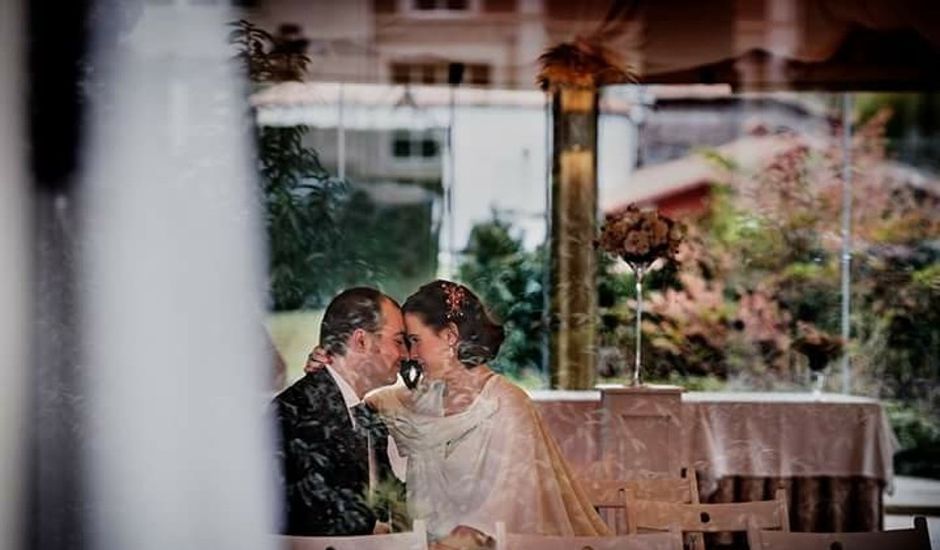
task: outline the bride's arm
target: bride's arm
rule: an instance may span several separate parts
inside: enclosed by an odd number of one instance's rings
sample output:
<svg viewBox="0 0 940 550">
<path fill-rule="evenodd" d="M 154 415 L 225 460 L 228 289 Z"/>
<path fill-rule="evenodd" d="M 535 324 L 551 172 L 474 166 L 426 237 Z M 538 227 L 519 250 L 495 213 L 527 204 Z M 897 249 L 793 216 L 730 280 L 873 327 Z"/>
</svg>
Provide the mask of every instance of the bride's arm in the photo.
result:
<svg viewBox="0 0 940 550">
<path fill-rule="evenodd" d="M 407 391 L 401 383 L 397 382 L 395 384 L 374 389 L 369 392 L 364 396 L 363 401 L 372 409 L 377 412 L 384 418 L 389 417 L 393 415 L 404 406 L 400 395 L 402 391 Z"/>
</svg>

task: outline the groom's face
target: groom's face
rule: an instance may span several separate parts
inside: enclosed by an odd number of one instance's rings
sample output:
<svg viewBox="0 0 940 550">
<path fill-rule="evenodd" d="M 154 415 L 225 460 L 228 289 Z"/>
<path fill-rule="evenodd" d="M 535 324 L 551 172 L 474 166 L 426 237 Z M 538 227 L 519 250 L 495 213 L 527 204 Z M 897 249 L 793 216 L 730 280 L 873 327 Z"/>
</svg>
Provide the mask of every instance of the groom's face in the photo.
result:
<svg viewBox="0 0 940 550">
<path fill-rule="evenodd" d="M 379 331 L 373 335 L 373 346 L 371 351 L 373 367 L 373 379 L 376 387 L 395 383 L 400 361 L 407 357 L 407 353 L 404 324 L 402 314 L 399 308 L 389 300 L 382 300 L 382 310 L 383 324 Z"/>
</svg>

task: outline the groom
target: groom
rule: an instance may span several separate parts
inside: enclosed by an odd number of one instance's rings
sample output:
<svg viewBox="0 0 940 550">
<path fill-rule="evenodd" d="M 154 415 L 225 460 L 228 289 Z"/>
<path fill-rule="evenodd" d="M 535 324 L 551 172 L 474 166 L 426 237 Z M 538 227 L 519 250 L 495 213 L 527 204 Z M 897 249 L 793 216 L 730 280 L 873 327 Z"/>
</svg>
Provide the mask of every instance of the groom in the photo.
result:
<svg viewBox="0 0 940 550">
<path fill-rule="evenodd" d="M 275 398 L 274 403 L 280 438 L 279 454 L 286 510 L 282 531 L 286 534 L 310 536 L 371 534 L 385 530 L 388 506 L 374 497 L 376 489 L 401 488 L 393 474 L 388 451 L 388 436 L 383 423 L 362 403 L 363 396 L 372 389 L 395 382 L 399 361 L 407 355 L 402 314 L 396 302 L 375 289 L 360 287 L 346 290 L 334 298 L 325 311 L 321 325 L 320 346 L 332 359 L 327 367 L 310 372 Z"/>
</svg>

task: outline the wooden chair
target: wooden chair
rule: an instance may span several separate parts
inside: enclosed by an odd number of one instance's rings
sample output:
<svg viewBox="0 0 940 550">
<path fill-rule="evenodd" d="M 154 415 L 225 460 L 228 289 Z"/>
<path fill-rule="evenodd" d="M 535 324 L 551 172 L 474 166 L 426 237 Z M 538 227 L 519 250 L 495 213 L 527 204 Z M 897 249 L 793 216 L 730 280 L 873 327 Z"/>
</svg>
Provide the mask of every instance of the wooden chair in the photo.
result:
<svg viewBox="0 0 940 550">
<path fill-rule="evenodd" d="M 908 529 L 858 533 L 812 533 L 764 531 L 755 524 L 748 529 L 748 543 L 750 550 L 878 550 L 882 549 L 901 550 L 930 550 L 930 542 L 926 519 L 922 517 L 914 517 L 914 529 Z"/>
<path fill-rule="evenodd" d="M 581 479 L 580 483 L 593 506 L 602 516 L 616 534 L 626 534 L 625 491 L 632 490 L 637 499 L 693 504 L 699 502 L 697 478 L 694 469 L 684 468 L 681 477 L 673 478 L 654 477 L 627 479 Z"/>
<path fill-rule="evenodd" d="M 550 536 L 507 533 L 504 522 L 497 522 L 496 527 L 496 550 L 682 550 L 682 540 L 680 532 L 676 529 L 667 533 L 661 533 L 604 537 L 586 536 Z"/>
<path fill-rule="evenodd" d="M 288 549 L 293 550 L 428 550 L 428 545 L 425 522 L 420 520 L 414 520 L 412 532 L 406 532 L 381 535 L 351 536 L 323 537 L 302 537 L 296 536 L 282 537 L 288 541 Z"/>
<path fill-rule="evenodd" d="M 632 534 L 644 531 L 667 531 L 676 527 L 684 533 L 694 534 L 693 548 L 704 550 L 704 533 L 746 532 L 752 524 L 759 529 L 789 531 L 789 520 L 786 494 L 783 489 L 778 489 L 774 500 L 723 504 L 692 504 L 661 502 L 650 500 L 638 499 L 632 491 L 626 491 L 625 503 L 627 515 L 627 531 Z"/>
</svg>

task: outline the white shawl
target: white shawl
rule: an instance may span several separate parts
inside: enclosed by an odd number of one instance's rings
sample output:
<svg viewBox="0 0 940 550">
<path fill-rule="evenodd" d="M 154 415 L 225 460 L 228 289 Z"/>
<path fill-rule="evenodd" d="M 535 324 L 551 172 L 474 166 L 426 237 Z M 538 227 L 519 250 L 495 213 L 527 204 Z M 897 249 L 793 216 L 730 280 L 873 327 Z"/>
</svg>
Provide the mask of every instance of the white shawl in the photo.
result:
<svg viewBox="0 0 940 550">
<path fill-rule="evenodd" d="M 443 417 L 442 397 L 444 384 L 438 382 L 422 385 L 413 395 L 403 386 L 393 386 L 375 391 L 367 399 L 378 408 L 402 454 L 408 457 L 407 484 L 409 513 L 413 519 L 425 519 L 432 537 L 446 536 L 454 526 L 464 524 L 493 535 L 496 521 L 505 521 L 508 532 L 551 535 L 607 535 L 606 527 L 573 477 L 556 444 L 547 431 L 534 405 L 523 391 L 499 375 L 493 375 L 485 384 L 476 400 L 464 412 Z"/>
</svg>

